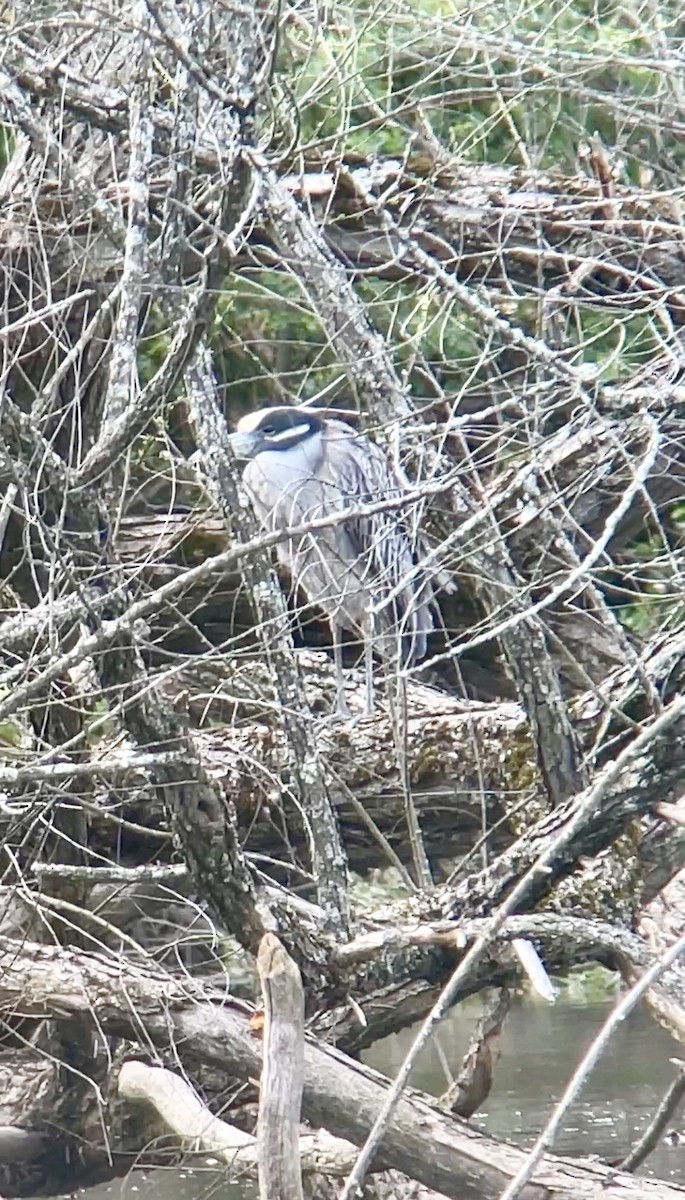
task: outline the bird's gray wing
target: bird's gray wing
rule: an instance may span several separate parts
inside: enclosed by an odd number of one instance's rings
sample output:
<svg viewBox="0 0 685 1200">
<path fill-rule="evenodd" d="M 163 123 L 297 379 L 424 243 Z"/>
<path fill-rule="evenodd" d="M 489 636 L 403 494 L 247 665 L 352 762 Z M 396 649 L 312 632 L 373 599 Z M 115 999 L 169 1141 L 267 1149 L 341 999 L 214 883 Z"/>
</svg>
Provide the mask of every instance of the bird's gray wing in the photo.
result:
<svg viewBox="0 0 685 1200">
<path fill-rule="evenodd" d="M 420 567 L 416 536 L 412 532 L 410 516 L 400 508 L 344 522 L 345 528 L 365 573 L 372 582 L 378 605 L 387 597 L 390 602 L 378 611 L 378 628 L 385 632 L 400 633 L 402 640 L 402 657 L 405 662 L 416 661 L 425 654 L 427 635 L 433 627 L 433 595 L 430 581 Z M 321 471 L 330 484 L 343 496 L 348 507 L 353 508 L 383 500 L 402 497 L 405 489 L 381 449 L 373 442 L 341 422 L 330 420 L 326 422 Z"/>
<path fill-rule="evenodd" d="M 303 525 L 344 510 L 351 503 L 325 464 L 325 449 L 321 435 L 317 434 L 285 452 L 262 452 L 246 466 L 243 478 L 259 519 L 266 528 L 274 530 Z M 365 606 L 359 587 L 358 546 L 346 524 L 336 525 L 285 540 L 276 547 L 280 560 L 288 567 L 294 584 L 301 587 L 307 595 L 343 624 L 358 627 L 360 614 Z"/>
</svg>

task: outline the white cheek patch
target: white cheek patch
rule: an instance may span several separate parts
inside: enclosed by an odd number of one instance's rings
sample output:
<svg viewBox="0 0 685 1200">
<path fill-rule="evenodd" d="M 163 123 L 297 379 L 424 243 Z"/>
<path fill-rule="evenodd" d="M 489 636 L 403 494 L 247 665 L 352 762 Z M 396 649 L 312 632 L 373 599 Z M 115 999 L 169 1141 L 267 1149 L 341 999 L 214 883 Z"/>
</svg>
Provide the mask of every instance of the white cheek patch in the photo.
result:
<svg viewBox="0 0 685 1200">
<path fill-rule="evenodd" d="M 293 440 L 302 437 L 310 432 L 310 428 L 309 424 L 301 424 L 289 428 L 279 433 L 269 437 L 269 441 L 276 444 L 280 443 L 289 442 Z"/>
</svg>

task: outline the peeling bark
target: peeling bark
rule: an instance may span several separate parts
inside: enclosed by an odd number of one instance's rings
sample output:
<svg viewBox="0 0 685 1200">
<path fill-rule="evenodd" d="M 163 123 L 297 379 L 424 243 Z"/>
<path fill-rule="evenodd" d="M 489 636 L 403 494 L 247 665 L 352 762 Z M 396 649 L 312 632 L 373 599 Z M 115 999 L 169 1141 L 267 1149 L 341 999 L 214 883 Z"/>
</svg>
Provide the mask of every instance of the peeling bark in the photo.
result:
<svg viewBox="0 0 685 1200">
<path fill-rule="evenodd" d="M 245 1078 L 254 1078 L 259 1069 L 260 1049 L 243 1011 L 225 998 L 217 1007 L 197 993 L 192 999 L 185 990 L 164 977 L 130 972 L 122 982 L 120 971 L 98 958 L 82 959 L 55 950 L 26 946 L 20 957 L 5 944 L 2 948 L 5 967 L 0 985 L 0 998 L 5 1005 L 22 995 L 28 968 L 33 988 L 29 1011 L 76 1015 L 86 1019 L 96 1016 L 102 1032 L 129 1036 L 138 1021 L 160 1049 L 182 1040 L 187 1063 L 211 1062 Z M 497 1197 L 507 1179 L 513 1175 L 524 1156 L 521 1151 L 494 1143 L 455 1119 L 440 1113 L 426 1098 L 416 1094 L 402 1101 L 378 1157 L 378 1166 L 394 1166 L 450 1197 Z M 363 1138 L 384 1093 L 384 1081 L 373 1072 L 331 1050 L 310 1042 L 306 1045 L 303 1111 L 317 1128 L 322 1121 L 329 1130 L 358 1143 Z M 546 1157 L 531 1184 L 522 1193 L 526 1200 L 623 1197 L 634 1187 L 637 1194 L 662 1200 L 680 1193 L 661 1183 L 619 1176 L 606 1165 Z M 130 1015 L 133 1002 L 137 1016 Z"/>
<path fill-rule="evenodd" d="M 598 960 L 632 982 L 653 963 L 656 936 L 675 941 L 667 904 L 685 907 L 679 888 L 653 899 L 683 864 L 681 744 L 685 735 L 684 642 L 677 624 L 652 639 L 626 632 L 616 608 L 672 588 L 671 623 L 678 620 L 683 535 L 673 506 L 684 494 L 682 218 L 673 192 L 620 185 L 595 146 L 592 178 L 461 162 L 428 139 L 411 141 L 397 158 L 281 141 L 278 36 L 302 6 L 137 3 L 89 8 L 56 23 L 52 4 L 19 0 L 5 25 L 0 90 L 9 161 L 0 178 L 3 393 L 0 399 L 0 788 L 3 1050 L 0 1058 L 9 1130 L 0 1139 L 0 1192 L 63 1186 L 62 1164 L 114 1172 L 142 1150 L 148 1130 L 112 1092 L 121 1060 L 152 1045 L 171 1067 L 254 1081 L 262 1052 L 247 1008 L 231 995 L 224 967 L 229 934 L 253 955 L 266 931 L 276 931 L 303 975 L 308 1022 L 305 1116 L 362 1145 L 387 1097 L 387 1082 L 344 1057 L 428 1014 L 449 983 L 454 999 L 519 980 L 512 939 L 531 939 L 551 971 Z M 401 501 L 420 519 L 441 608 L 427 663 L 407 680 L 407 717 L 397 721 L 383 702 L 374 720 L 331 726 L 332 685 L 325 630 L 305 622 L 298 596 L 286 598 L 268 558 L 279 535 L 260 535 L 244 506 L 225 432 L 243 405 L 279 396 L 301 401 L 315 393 L 349 405 L 411 480 Z M 375 1162 L 453 1197 L 497 1197 L 519 1171 L 522 1154 L 483 1138 L 420 1096 L 403 1097 Z M 522 1193 L 523 1199 L 676 1194 L 672 1189 L 615 1175 L 604 1165 L 547 1158 Z M 640 370 L 621 359 L 615 380 L 593 369 L 563 326 L 590 313 L 639 319 L 650 329 Z M 298 319 L 315 330 L 291 381 L 270 336 L 238 311 L 267 268 L 277 280 L 271 303 L 297 285 Z M 431 349 L 402 317 L 403 301 L 462 316 L 473 358 Z M 348 875 L 392 865 L 406 890 L 400 900 L 359 904 Z M 497 1020 L 475 1048 L 461 1106 L 470 1112 L 490 1085 Z M 676 967 L 649 994 L 653 1011 L 682 1037 L 683 982 Z M 400 286 L 388 308 L 366 301 L 368 275 Z M 434 878 L 411 879 L 412 843 L 423 842 Z M 655 903 L 642 937 L 628 933 L 646 896 Z M 194 976 L 193 949 L 216 971 L 207 985 Z M 652 560 L 633 544 L 648 535 L 660 542 Z M 666 129 L 647 95 L 644 121 Z"/>
</svg>

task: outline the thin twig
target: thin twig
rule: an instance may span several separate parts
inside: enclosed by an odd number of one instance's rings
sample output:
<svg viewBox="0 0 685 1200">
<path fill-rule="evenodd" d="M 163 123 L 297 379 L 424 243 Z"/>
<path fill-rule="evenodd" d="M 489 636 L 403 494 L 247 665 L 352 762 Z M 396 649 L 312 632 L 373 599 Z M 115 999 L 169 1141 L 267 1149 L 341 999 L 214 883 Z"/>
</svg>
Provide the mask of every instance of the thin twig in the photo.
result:
<svg viewBox="0 0 685 1200">
<path fill-rule="evenodd" d="M 603 1054 L 614 1032 L 634 1009 L 649 989 L 685 951 L 685 934 L 665 952 L 651 966 L 617 1004 L 590 1045 L 549 1119 L 521 1167 L 501 1196 L 501 1200 L 514 1200 L 530 1180 L 545 1151 L 554 1141 L 566 1112 L 573 1103 Z"/>
<path fill-rule="evenodd" d="M 656 1111 L 652 1120 L 637 1143 L 625 1158 L 617 1164 L 617 1169 L 623 1172 L 633 1172 L 642 1164 L 657 1145 L 662 1133 L 680 1105 L 685 1093 L 685 1075 L 684 1064 L 678 1060 L 672 1059 L 680 1068 L 679 1077 L 672 1082 Z"/>
<path fill-rule="evenodd" d="M 555 857 L 586 823 L 607 789 L 630 763 L 658 736 L 685 714 L 685 698 L 678 698 L 655 720 L 612 762 L 604 769 L 593 786 L 580 797 L 574 814 L 510 892 L 506 899 L 493 913 L 484 932 L 474 943 L 448 981 L 412 1044 L 360 1153 L 355 1168 L 346 1181 L 340 1200 L 352 1200 L 362 1183 L 408 1081 L 412 1069 L 420 1052 L 430 1039 L 448 1011 L 455 996 L 506 920 L 523 901 L 535 882 L 547 873 L 548 867 Z"/>
</svg>

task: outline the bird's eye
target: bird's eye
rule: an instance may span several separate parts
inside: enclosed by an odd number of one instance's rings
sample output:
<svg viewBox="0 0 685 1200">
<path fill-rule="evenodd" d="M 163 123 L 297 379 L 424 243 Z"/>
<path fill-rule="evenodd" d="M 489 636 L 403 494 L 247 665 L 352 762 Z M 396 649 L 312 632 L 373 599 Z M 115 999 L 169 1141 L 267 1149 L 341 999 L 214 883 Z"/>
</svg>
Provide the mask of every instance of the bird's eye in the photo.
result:
<svg viewBox="0 0 685 1200">
<path fill-rule="evenodd" d="M 262 427 L 262 432 L 267 435 L 270 436 L 274 435 L 276 432 L 275 426 L 269 425 Z"/>
</svg>

